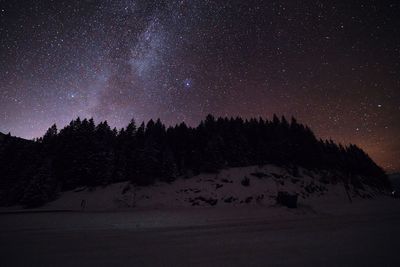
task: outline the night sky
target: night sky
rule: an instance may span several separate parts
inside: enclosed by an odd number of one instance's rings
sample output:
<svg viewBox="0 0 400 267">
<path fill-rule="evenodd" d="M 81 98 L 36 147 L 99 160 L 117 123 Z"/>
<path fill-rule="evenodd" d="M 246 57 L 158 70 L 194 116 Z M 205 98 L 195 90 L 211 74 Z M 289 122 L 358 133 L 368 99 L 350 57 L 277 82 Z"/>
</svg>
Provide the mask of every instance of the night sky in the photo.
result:
<svg viewBox="0 0 400 267">
<path fill-rule="evenodd" d="M 311 127 L 319 137 L 332 139 L 345 144 L 354 143 L 362 147 L 386 170 L 400 170 L 400 4 L 398 0 L 356 1 L 244 1 L 198 0 L 164 1 L 140 0 L 32 1 L 0 0 L 0 131 L 25 138 L 40 137 L 51 124 L 56 123 L 60 128 L 76 117 L 94 117 L 96 121 L 107 120 L 111 126 L 124 127 L 132 117 L 139 122 L 153 118 L 159 118 L 168 125 L 184 121 L 193 127 L 209 113 L 219 116 L 263 117 L 271 119 L 273 113 L 295 118 Z"/>
</svg>

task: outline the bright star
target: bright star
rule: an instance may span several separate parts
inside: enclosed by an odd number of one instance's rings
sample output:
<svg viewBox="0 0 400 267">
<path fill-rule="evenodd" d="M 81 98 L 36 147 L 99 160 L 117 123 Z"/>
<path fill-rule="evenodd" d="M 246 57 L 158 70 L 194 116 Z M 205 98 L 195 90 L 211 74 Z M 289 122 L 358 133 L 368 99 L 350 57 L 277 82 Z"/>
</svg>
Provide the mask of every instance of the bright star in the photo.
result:
<svg viewBox="0 0 400 267">
<path fill-rule="evenodd" d="M 192 80 L 189 78 L 188 78 L 183 81 L 185 88 L 191 88 L 192 86 Z"/>
</svg>

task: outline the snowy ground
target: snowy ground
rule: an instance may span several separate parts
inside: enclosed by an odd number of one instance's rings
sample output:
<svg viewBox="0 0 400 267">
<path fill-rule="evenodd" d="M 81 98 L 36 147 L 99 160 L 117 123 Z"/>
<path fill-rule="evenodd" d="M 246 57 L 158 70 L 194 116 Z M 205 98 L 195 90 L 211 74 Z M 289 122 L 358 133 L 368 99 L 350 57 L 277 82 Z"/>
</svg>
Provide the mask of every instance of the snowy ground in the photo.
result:
<svg viewBox="0 0 400 267">
<path fill-rule="evenodd" d="M 398 253 L 400 246 L 400 201 L 378 195 L 370 190 L 361 193 L 373 196 L 370 200 L 351 195 L 352 203 L 340 182 L 334 185 L 324 183 L 321 175 L 301 171 L 299 181 L 285 170 L 270 166 L 260 168 L 256 166 L 226 170 L 217 175 L 200 175 L 189 180 L 181 179 L 171 184 L 160 183 L 155 186 L 146 188 L 134 188 L 122 183 L 93 190 L 80 190 L 65 193 L 57 200 L 34 212 L 26 213 L 0 213 L 0 266 L 7 266 L 400 266 L 400 257 Z M 299 209 L 290 209 L 276 205 L 273 198 L 280 189 L 300 193 Z M 85 211 L 80 211 L 80 203 L 83 198 L 88 202 Z M 215 206 L 196 197 L 218 200 Z M 241 182 L 245 176 L 250 180 L 250 186 L 243 186 Z"/>
<path fill-rule="evenodd" d="M 92 189 L 82 188 L 63 193 L 56 201 L 47 204 L 40 209 L 55 210 L 80 210 L 82 199 L 86 204 L 85 211 L 113 211 L 147 209 L 161 208 L 200 207 L 214 206 L 221 207 L 239 207 L 243 206 L 250 207 L 268 207 L 275 204 L 278 191 L 286 191 L 299 194 L 299 202 L 305 205 L 315 206 L 320 204 L 327 205 L 331 204 L 336 205 L 349 202 L 341 177 L 331 173 L 316 173 L 301 169 L 295 175 L 289 170 L 271 165 L 265 166 L 255 166 L 226 169 L 217 174 L 201 174 L 188 179 L 180 178 L 172 183 L 159 182 L 152 186 L 142 187 L 131 186 L 128 182 L 117 183 L 104 188 L 100 187 Z M 366 192 L 360 191 L 359 193 L 369 196 L 377 195 L 373 190 L 366 188 Z M 244 186 L 242 183 L 247 177 L 249 184 Z M 332 180 L 337 182 L 333 184 L 326 183 Z M 349 197 L 354 197 L 352 192 Z"/>
<path fill-rule="evenodd" d="M 364 200 L 343 206 L 332 211 L 317 211 L 310 213 L 309 209 L 291 210 L 279 207 L 254 207 L 218 208 L 212 207 L 196 208 L 182 208 L 171 210 L 150 210 L 131 212 L 68 212 L 4 214 L 0 215 L 0 257 L 2 266 L 278 266 L 400 266 L 400 258 L 398 251 L 400 244 L 400 205 L 398 201 L 390 199 L 379 199 L 375 200 Z"/>
</svg>

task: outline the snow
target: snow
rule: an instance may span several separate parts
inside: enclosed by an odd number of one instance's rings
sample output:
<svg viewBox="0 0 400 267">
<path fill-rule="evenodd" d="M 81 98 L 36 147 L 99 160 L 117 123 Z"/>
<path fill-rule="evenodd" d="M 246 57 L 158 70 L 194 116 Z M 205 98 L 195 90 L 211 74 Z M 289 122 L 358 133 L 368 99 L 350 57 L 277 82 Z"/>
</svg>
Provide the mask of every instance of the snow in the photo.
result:
<svg viewBox="0 0 400 267">
<path fill-rule="evenodd" d="M 323 174 L 300 169 L 299 173 L 302 177 L 297 179 L 286 169 L 270 165 L 226 169 L 217 174 L 201 174 L 189 179 L 180 178 L 171 184 L 159 183 L 149 187 L 135 187 L 126 182 L 93 189 L 82 188 L 63 193 L 60 198 L 38 210 L 13 214 L 0 212 L 0 257 L 4 266 L 215 266 L 367 266 L 400 266 L 397 250 L 400 245 L 400 201 L 378 193 L 368 187 L 363 193 L 373 197 L 364 199 L 351 193 L 351 203 L 339 176 L 336 184 L 323 183 Z M 299 194 L 299 205 L 296 210 L 276 205 L 274 198 L 280 190 Z M 206 199 L 211 198 L 219 200 L 214 206 L 202 201 L 196 206 L 189 200 L 201 195 Z M 328 189 L 307 195 L 306 188 L 310 185 Z M 250 186 L 243 186 L 241 182 L 245 176 L 250 179 Z M 82 212 L 80 205 L 83 198 L 88 204 Z M 228 203 L 223 200 L 231 197 L 238 198 L 235 202 Z M 254 197 L 250 203 L 239 203 L 250 196 Z M 253 174 L 259 172 L 268 175 L 260 178 Z M 257 201 L 253 199 L 263 194 L 264 198 Z M 50 212 L 57 210 L 66 212 Z"/>
<path fill-rule="evenodd" d="M 349 201 L 342 183 L 326 184 L 321 180 L 322 174 L 300 169 L 299 173 L 300 177 L 294 177 L 288 170 L 272 165 L 224 169 L 216 174 L 202 174 L 186 179 L 182 177 L 171 183 L 158 182 L 152 186 L 141 187 L 132 185 L 127 182 L 113 184 L 106 187 L 100 187 L 89 189 L 80 189 L 62 193 L 57 200 L 46 205 L 41 209 L 56 210 L 80 210 L 82 200 L 86 201 L 85 210 L 90 211 L 132 210 L 145 209 L 186 207 L 211 206 L 206 200 L 212 200 L 216 201 L 215 207 L 261 206 L 266 208 L 274 204 L 278 191 L 285 191 L 299 194 L 299 203 L 306 205 L 322 202 L 327 205 L 330 201 L 336 204 L 345 203 Z M 247 177 L 250 182 L 249 186 L 242 185 L 241 181 Z M 307 192 L 307 187 L 318 191 L 311 193 Z M 373 196 L 373 191 L 369 192 Z"/>
<path fill-rule="evenodd" d="M 399 266 L 400 260 L 396 254 L 400 243 L 400 202 L 386 197 L 381 197 L 373 200 L 360 200 L 336 206 L 334 210 L 323 210 L 313 207 L 302 206 L 297 209 L 289 209 L 277 206 L 267 207 L 252 205 L 213 207 L 178 207 L 167 209 L 143 209 L 132 211 L 104 211 L 0 214 L 0 256 L 3 266 L 278 266 Z"/>
</svg>

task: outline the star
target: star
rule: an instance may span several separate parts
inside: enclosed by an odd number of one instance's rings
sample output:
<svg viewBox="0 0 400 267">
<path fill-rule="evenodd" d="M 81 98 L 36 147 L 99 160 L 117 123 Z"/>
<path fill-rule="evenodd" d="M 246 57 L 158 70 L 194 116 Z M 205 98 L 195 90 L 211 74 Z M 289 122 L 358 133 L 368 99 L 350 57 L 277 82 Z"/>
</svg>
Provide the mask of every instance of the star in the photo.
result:
<svg viewBox="0 0 400 267">
<path fill-rule="evenodd" d="M 186 78 L 183 82 L 185 88 L 190 89 L 192 86 L 192 80 L 190 78 Z"/>
</svg>

